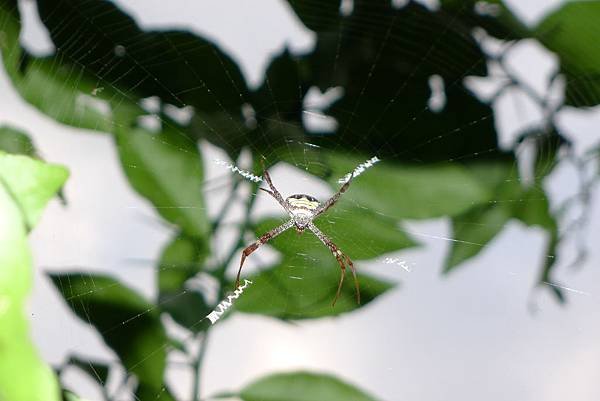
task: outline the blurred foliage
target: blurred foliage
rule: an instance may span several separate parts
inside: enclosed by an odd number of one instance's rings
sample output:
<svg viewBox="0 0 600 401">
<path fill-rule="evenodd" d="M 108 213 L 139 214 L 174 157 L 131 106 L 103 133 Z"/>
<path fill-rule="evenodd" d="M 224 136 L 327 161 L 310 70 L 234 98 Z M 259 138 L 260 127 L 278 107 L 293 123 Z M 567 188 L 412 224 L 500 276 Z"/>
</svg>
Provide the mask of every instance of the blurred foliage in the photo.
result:
<svg viewBox="0 0 600 401">
<path fill-rule="evenodd" d="M 38 12 L 56 50 L 44 58 L 30 54 L 19 43 L 21 24 L 17 0 L 0 0 L 0 48 L 5 70 L 22 97 L 45 114 L 65 124 L 111 135 L 128 182 L 175 231 L 156 264 L 157 300 L 149 300 L 110 277 L 79 272 L 50 276 L 75 314 L 96 329 L 127 370 L 126 378 L 136 377 L 131 389 L 140 400 L 173 399 L 163 376 L 171 347 L 191 357 L 195 371 L 193 401 L 199 399 L 198 380 L 204 345 L 198 355 L 167 334 L 162 317 L 167 316 L 203 345 L 210 330 L 202 320 L 233 287 L 226 269 L 236 261 L 249 233 L 256 237 L 281 222 L 276 219 L 250 220 L 255 197 L 249 197 L 236 241 L 222 260 L 215 257 L 215 236 L 240 184 L 235 182 L 219 216 L 211 221 L 206 213 L 203 162 L 198 143 L 203 139 L 225 150 L 235 163 L 244 148 L 251 150 L 256 175 L 260 156 L 267 156 L 271 165 L 281 161 L 296 165 L 338 189 L 337 179 L 374 154 L 384 161 L 360 176 L 339 205 L 317 223 L 354 260 L 369 260 L 417 245 L 403 229 L 402 221 L 448 217 L 452 223 L 453 239 L 442 271 L 451 272 L 481 252 L 513 220 L 545 229 L 548 239 L 540 281 L 550 283 L 559 239 L 557 218 L 550 212 L 542 181 L 559 161 L 560 151 L 568 145 L 553 123 L 553 115 L 564 106 L 592 106 L 600 103 L 599 66 L 600 54 L 591 39 L 598 30 L 599 2 L 572 1 L 551 13 L 533 30 L 521 23 L 501 1 L 442 0 L 436 10 L 411 0 L 399 7 L 385 0 L 356 0 L 344 11 L 339 0 L 288 0 L 292 10 L 317 35 L 314 50 L 296 55 L 286 49 L 274 55 L 258 88 L 249 88 L 237 63 L 209 39 L 181 30 L 145 31 L 113 2 L 101 0 L 36 0 Z M 560 75 L 566 78 L 566 102 L 549 111 L 545 127 L 522 133 L 520 144 L 527 142 L 534 150 L 533 182 L 526 186 L 517 171 L 516 149 L 500 149 L 493 108 L 463 85 L 467 76 L 490 77 L 489 64 L 502 58 L 488 54 L 475 32 L 483 30 L 494 39 L 514 44 L 523 39 L 535 38 L 560 57 Z M 289 320 L 330 317 L 353 311 L 375 302 L 397 284 L 360 272 L 363 304 L 356 305 L 352 280 L 349 274 L 336 308 L 329 306 L 341 271 L 329 251 L 310 235 L 296 236 L 290 230 L 271 242 L 281 259 L 251 276 L 261 289 L 250 287 L 235 304 L 235 310 Z M 6 205 L 19 229 L 10 231 L 25 273 L 30 265 L 24 235 L 38 220 L 42 207 L 66 178 L 64 171 L 24 157 L 2 156 L 0 162 Z M 244 400 L 372 400 L 367 395 L 331 376 L 306 373 L 270 375 L 231 395 Z M 0 149 L 35 157 L 33 144 L 20 132 L 4 127 L 0 131 Z M 109 366 L 73 355 L 64 365 L 79 367 L 105 388 Z M 334 88 L 341 94 L 323 108 L 306 105 L 308 91 L 326 92 Z M 333 118 L 337 125 L 332 131 L 307 127 L 309 112 Z M 429 106 L 433 93 L 431 77 L 442 81 L 444 101 L 438 109 Z M 39 385 L 13 391 L 48 391 L 53 382 L 47 374 Z M 216 295 L 193 282 L 201 278 L 215 285 Z M 190 113 L 189 119 L 176 119 L 171 112 L 176 107 Z M 32 372 L 46 372 L 34 356 L 30 357 Z M 20 315 L 12 324 L 24 331 L 25 322 Z M 306 141 L 320 150 L 306 154 Z M 28 342 L 23 355 L 34 354 Z M 535 99 L 546 110 L 548 100 Z M 32 400 L 25 396 L 14 396 L 10 400 Z M 65 390 L 64 399 L 78 399 Z M 506 86 L 520 86 L 514 78 Z M 557 287 L 552 287 L 561 300 L 563 295 Z M 20 302 L 28 287 L 21 287 Z"/>
<path fill-rule="evenodd" d="M 550 50 L 556 53 L 560 59 L 561 72 L 565 77 L 567 82 L 566 95 L 567 104 L 579 107 L 584 106 L 594 106 L 600 103 L 600 51 L 594 38 L 600 37 L 600 1 L 570 1 L 546 17 L 540 25 L 535 29 L 535 36 Z"/>
<path fill-rule="evenodd" d="M 394 286 L 390 283 L 359 273 L 358 280 L 361 285 L 361 305 L 356 304 L 354 284 L 350 271 L 347 271 L 341 297 L 334 308 L 330 306 L 340 278 L 340 271 L 338 263 L 327 248 L 323 246 L 315 236 L 309 235 L 298 236 L 293 230 L 288 230 L 269 243 L 284 255 L 282 260 L 274 266 L 262 271 L 251 279 L 261 283 L 261 291 L 248 291 L 236 301 L 236 308 L 241 311 L 269 315 L 285 319 L 304 319 L 336 315 L 354 310 L 367 304 Z M 380 255 L 414 245 L 410 238 L 395 228 L 391 221 L 368 211 L 345 209 L 343 213 L 352 212 L 352 219 L 338 219 L 333 213 L 319 220 L 319 227 L 334 238 L 337 245 L 352 254 L 354 260 L 371 259 Z M 276 219 L 269 219 L 256 224 L 255 233 L 257 237 L 283 223 Z M 361 231 L 353 229 L 361 226 Z"/>
<path fill-rule="evenodd" d="M 166 400 L 174 399 L 164 388 L 163 376 L 166 364 L 167 344 L 166 332 L 160 320 L 159 310 L 151 303 L 110 277 L 85 273 L 74 273 L 72 274 L 52 274 L 51 278 L 72 310 L 83 320 L 94 326 L 107 344 L 118 356 L 127 370 L 136 376 L 138 383 L 135 394 L 138 399 L 145 400 L 149 399 Z"/>
<path fill-rule="evenodd" d="M 141 127 L 120 127 L 115 128 L 115 139 L 122 166 L 132 187 L 141 195 L 150 201 L 164 219 L 181 228 L 183 232 L 192 237 L 201 240 L 207 238 L 209 226 L 206 216 L 201 184 L 203 180 L 203 169 L 199 151 L 195 143 L 184 137 L 172 126 L 166 126 L 161 132 L 153 133 Z"/>
<path fill-rule="evenodd" d="M 99 362 L 92 361 L 86 358 L 84 359 L 80 357 L 76 356 L 71 356 L 67 362 L 65 366 L 74 366 L 78 368 L 82 371 L 86 373 L 89 377 L 96 381 L 101 387 L 107 382 L 108 378 L 109 370 L 109 365 Z"/>
<path fill-rule="evenodd" d="M 53 197 L 65 181 L 67 177 L 67 172 L 63 167 L 45 164 L 29 157 L 18 155 L 11 155 L 2 151 L 0 161 L 0 179 L 5 189 L 21 211 L 21 217 L 27 231 L 31 230 L 37 223 L 48 200 Z"/>
<path fill-rule="evenodd" d="M 289 373 L 277 374 L 264 377 L 246 386 L 236 394 L 228 394 L 224 396 L 229 397 L 236 395 L 243 401 L 303 401 L 326 400 L 371 401 L 376 401 L 376 399 L 357 388 L 330 375 L 324 374 L 318 374 L 307 372 L 293 372 Z"/>
<path fill-rule="evenodd" d="M 470 209 L 452 218 L 453 232 L 453 237 L 460 240 L 452 245 L 450 253 L 445 264 L 444 271 L 448 272 L 463 262 L 473 257 L 483 250 L 485 245 L 495 237 L 508 224 L 511 219 L 519 219 L 523 224 L 539 226 L 547 230 L 551 237 L 555 236 L 557 231 L 557 225 L 550 212 L 548 202 L 542 188 L 538 186 L 526 188 L 522 185 L 517 172 L 513 169 L 507 172 L 505 164 L 481 164 L 477 169 L 479 180 L 491 190 L 492 195 L 488 201 Z"/>
<path fill-rule="evenodd" d="M 0 400 L 59 401 L 59 386 L 51 370 L 40 358 L 29 337 L 29 326 L 26 316 L 26 301 L 32 286 L 32 257 L 27 240 L 27 233 L 37 222 L 45 205 L 57 192 L 68 176 L 67 170 L 60 166 L 48 164 L 22 155 L 12 155 L 0 150 L 0 361 Z M 20 142 L 32 143 L 20 131 L 17 136 Z"/>
<path fill-rule="evenodd" d="M 30 138 L 23 132 L 8 126 L 0 126 L 0 151 L 3 151 L 7 153 L 24 155 L 32 157 L 36 157 L 36 150 Z"/>
<path fill-rule="evenodd" d="M 209 252 L 209 248 L 206 240 L 189 237 L 184 234 L 179 234 L 163 250 L 157 271 L 157 276 L 159 295 L 158 299 L 160 307 L 166 312 L 180 325 L 194 332 L 204 330 L 204 326 L 198 325 L 200 319 L 208 314 L 212 308 L 206 301 L 203 294 L 186 288 L 186 282 L 202 271 Z"/>
</svg>

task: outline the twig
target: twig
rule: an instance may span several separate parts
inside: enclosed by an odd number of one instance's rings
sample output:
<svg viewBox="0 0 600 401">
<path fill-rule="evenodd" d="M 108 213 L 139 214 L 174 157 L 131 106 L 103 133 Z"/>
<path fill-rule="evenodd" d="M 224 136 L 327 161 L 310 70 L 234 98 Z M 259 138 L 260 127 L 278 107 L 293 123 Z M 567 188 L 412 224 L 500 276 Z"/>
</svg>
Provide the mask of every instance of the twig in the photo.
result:
<svg viewBox="0 0 600 401">
<path fill-rule="evenodd" d="M 209 333 L 209 329 L 207 329 L 200 338 L 199 343 L 200 348 L 197 356 L 193 364 L 193 368 L 194 376 L 192 394 L 192 401 L 200 401 L 200 379 L 202 363 L 204 358 L 205 352 L 207 346 Z"/>
</svg>

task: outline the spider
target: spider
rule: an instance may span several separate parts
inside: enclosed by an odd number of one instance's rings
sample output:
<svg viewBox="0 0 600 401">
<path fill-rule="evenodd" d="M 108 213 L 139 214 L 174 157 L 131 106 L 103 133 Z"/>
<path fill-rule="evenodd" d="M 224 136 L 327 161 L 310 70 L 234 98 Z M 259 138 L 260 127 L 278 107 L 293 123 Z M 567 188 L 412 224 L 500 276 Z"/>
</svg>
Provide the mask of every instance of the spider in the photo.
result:
<svg viewBox="0 0 600 401">
<path fill-rule="evenodd" d="M 256 241 L 245 248 L 242 252 L 240 264 L 236 280 L 236 289 L 238 286 L 241 272 L 245 259 L 262 245 L 290 228 L 295 227 L 296 231 L 301 234 L 307 229 L 317 236 L 320 241 L 330 250 L 340 265 L 341 271 L 341 275 L 336 294 L 332 304 L 334 306 L 340 294 L 345 275 L 346 267 L 349 266 L 353 275 L 356 291 L 357 303 L 360 303 L 360 290 L 355 268 L 351 259 L 347 256 L 324 234 L 314 225 L 313 220 L 333 206 L 348 188 L 353 176 L 329 199 L 325 203 L 321 203 L 312 196 L 303 194 L 296 194 L 284 199 L 273 184 L 269 175 L 262 162 L 264 173 L 264 177 L 270 189 L 259 188 L 273 197 L 291 217 L 289 221 L 271 230 L 264 234 Z"/>
</svg>

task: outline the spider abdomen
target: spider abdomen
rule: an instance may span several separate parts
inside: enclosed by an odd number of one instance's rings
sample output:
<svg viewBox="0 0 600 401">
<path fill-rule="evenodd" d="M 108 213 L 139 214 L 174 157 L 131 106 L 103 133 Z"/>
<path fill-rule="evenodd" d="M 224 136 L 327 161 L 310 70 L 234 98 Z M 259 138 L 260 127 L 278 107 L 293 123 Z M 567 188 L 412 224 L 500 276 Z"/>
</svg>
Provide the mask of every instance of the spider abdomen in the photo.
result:
<svg viewBox="0 0 600 401">
<path fill-rule="evenodd" d="M 297 194 L 289 197 L 285 200 L 295 209 L 305 209 L 313 211 L 317 209 L 319 205 L 318 200 L 311 196 L 303 194 Z"/>
</svg>

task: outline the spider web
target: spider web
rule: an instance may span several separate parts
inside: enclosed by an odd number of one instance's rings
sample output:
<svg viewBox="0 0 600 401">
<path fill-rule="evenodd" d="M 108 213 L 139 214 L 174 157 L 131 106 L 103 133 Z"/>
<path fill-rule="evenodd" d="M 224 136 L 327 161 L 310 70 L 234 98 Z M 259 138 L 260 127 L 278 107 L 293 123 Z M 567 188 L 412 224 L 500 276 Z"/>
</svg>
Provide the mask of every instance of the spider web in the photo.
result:
<svg viewBox="0 0 600 401">
<path fill-rule="evenodd" d="M 248 135 L 243 129 L 223 130 L 213 121 L 196 121 L 212 134 L 213 142 L 200 141 L 204 179 L 202 185 L 208 216 L 217 219 L 235 187 L 236 195 L 211 243 L 212 254 L 206 265 L 214 267 L 223 262 L 232 248 L 249 199 L 255 198 L 250 221 L 257 224 L 242 236 L 246 244 L 286 217 L 278 205 L 249 181 L 239 179 L 232 168 L 242 169 L 258 177 L 256 158 L 269 160 L 272 179 L 284 197 L 300 192 L 325 200 L 336 190 L 337 182 L 360 163 L 375 156 L 382 160 L 355 178 L 342 200 L 329 212 L 314 223 L 355 262 L 358 270 L 373 279 L 361 279 L 361 291 L 368 296 L 382 291 L 379 280 L 397 284 L 363 309 L 334 319 L 307 321 L 292 330 L 274 320 L 236 313 L 216 325 L 203 376 L 203 394 L 238 388 L 266 371 L 297 368 L 332 371 L 346 377 L 381 399 L 439 399 L 441 390 L 458 395 L 461 389 L 447 383 L 438 389 L 420 389 L 408 383 L 415 371 L 422 380 L 428 376 L 419 370 L 428 363 L 440 364 L 435 371 L 452 370 L 453 365 L 430 354 L 440 352 L 443 359 L 453 360 L 460 352 L 468 353 L 470 336 L 461 342 L 457 337 L 465 331 L 450 332 L 455 348 L 430 332 L 454 327 L 446 314 L 457 320 L 456 326 L 479 324 L 478 333 L 490 336 L 481 313 L 507 308 L 489 327 L 503 326 L 526 308 L 533 294 L 538 308 L 548 308 L 546 326 L 555 327 L 549 320 L 558 320 L 554 304 L 532 292 L 545 259 L 556 258 L 546 251 L 543 233 L 509 222 L 502 236 L 458 271 L 457 278 L 442 280 L 439 274 L 450 246 L 458 242 L 480 248 L 487 245 L 454 235 L 443 217 L 424 221 L 407 217 L 395 226 L 396 234 L 382 234 L 387 242 L 373 240 L 378 235 L 349 235 L 358 210 L 386 220 L 400 220 L 397 216 L 380 210 L 360 197 L 361 184 L 368 185 L 370 173 L 388 169 L 395 159 L 410 162 L 415 170 L 426 170 L 431 162 L 448 165 L 451 169 L 466 161 L 485 162 L 492 155 L 507 151 L 515 138 L 503 138 L 482 148 L 452 147 L 455 142 L 463 144 L 487 126 L 506 124 L 498 121 L 500 104 L 474 119 L 460 120 L 429 138 L 421 139 L 414 131 L 450 107 L 464 92 L 464 80 L 475 82 L 470 88 L 485 100 L 487 88 L 502 81 L 475 77 L 480 64 L 472 64 L 460 47 L 445 49 L 457 62 L 440 65 L 436 45 L 453 26 L 443 26 L 405 78 L 389 86 L 381 107 L 366 124 L 358 118 L 372 85 L 379 89 L 380 64 L 388 57 L 403 57 L 409 38 L 392 35 L 393 18 L 384 26 L 367 18 L 359 22 L 369 28 L 383 30 L 383 37 L 368 69 L 355 76 L 356 103 L 338 110 L 338 122 L 326 112 L 332 98 L 344 96 L 332 78 L 342 65 L 344 36 L 334 38 L 335 50 L 322 86 L 329 91 L 314 88 L 287 99 L 278 98 L 276 82 L 263 81 L 260 68 L 248 73 L 251 62 L 219 40 L 219 31 L 203 32 L 243 65 L 246 80 L 271 92 L 272 102 L 264 107 L 275 109 L 272 130 L 259 130 L 251 142 L 264 143 L 260 152 L 244 150 L 235 161 L 220 148 L 234 147 Z M 36 123 L 47 128 L 51 123 L 35 120 L 30 130 L 39 148 L 51 161 L 62 162 L 73 154 L 64 148 L 80 144 L 89 150 L 72 162 L 74 186 L 93 179 L 93 194 L 104 193 L 105 205 L 66 188 L 67 209 L 53 204 L 33 243 L 40 248 L 37 263 L 50 271 L 82 271 L 89 275 L 108 272 L 153 300 L 157 297 L 154 280 L 157 258 L 175 233 L 158 215 L 163 204 L 154 208 L 131 192 L 120 169 L 109 138 L 78 138 L 88 135 L 62 126 L 51 128 L 70 145 L 59 144 L 36 133 Z M 308 318 L 328 314 L 339 277 L 339 267 L 327 249 L 309 232 L 300 237 L 292 229 L 261 248 L 247 260 L 242 277 L 258 278 L 232 306 L 233 311 L 256 310 L 288 319 Z M 79 328 L 61 307 L 61 299 L 53 295 L 50 302 L 38 295 L 34 302 L 34 335 L 48 358 L 59 365 L 70 351 L 85 355 L 87 350 L 102 347 L 89 327 Z M 442 72 L 431 77 L 427 91 L 432 93 L 426 105 L 416 104 L 399 117 L 398 129 L 381 142 L 379 126 L 420 75 L 427 72 L 431 62 Z M 181 93 L 173 93 L 160 80 L 155 84 L 180 106 L 161 116 L 154 97 L 138 103 L 147 112 L 140 123 L 150 130 L 176 126 L 178 116 L 184 121 L 189 111 Z M 580 322 L 597 298 L 590 284 L 567 275 L 570 285 L 546 281 L 547 288 L 559 288 L 572 294 L 580 308 L 564 327 L 584 327 L 585 339 L 597 328 Z M 168 377 L 169 388 L 182 399 L 188 399 L 192 371 L 182 353 L 170 351 Z M 273 132 L 284 126 L 289 102 L 304 104 L 302 120 L 310 135 L 273 139 Z M 528 149 L 523 147 L 509 167 L 517 181 L 525 180 L 543 197 L 543 189 L 527 167 Z M 144 316 L 190 292 L 188 288 L 159 303 L 156 308 L 123 318 L 120 327 L 109 328 L 126 336 Z M 123 374 L 110 351 L 102 348 L 93 355 L 112 364 L 108 384 L 110 393 L 118 393 Z M 69 209 L 109 217 L 110 227 L 77 226 L 77 216 L 69 215 Z M 76 373 L 66 372 L 65 382 L 90 399 L 100 399 L 100 395 Z M 345 290 L 334 314 L 353 309 L 355 301 L 351 277 L 347 274 Z M 197 80 L 186 89 L 192 92 L 206 86 L 182 52 L 177 55 L 184 72 Z M 534 109 L 525 95 L 510 93 L 497 102 L 526 102 L 515 107 L 521 111 Z M 171 321 L 167 322 L 174 335 L 193 348 L 198 346 L 192 336 Z M 215 304 L 221 299 L 203 276 L 197 284 Z M 61 342 L 55 324 L 57 320 L 77 329 Z M 244 96 L 224 65 L 219 73 L 238 96 Z M 512 131 L 518 133 L 541 120 L 530 121 L 518 112 L 514 120 L 521 121 Z M 209 106 L 229 118 L 227 104 L 215 95 Z M 445 199 L 429 198 L 421 208 L 443 210 Z M 528 197 L 492 197 L 488 203 L 527 202 Z M 98 87 L 80 100 L 98 108 L 96 92 L 111 89 Z M 414 132 L 414 141 L 402 149 L 394 146 L 396 139 Z M 474 33 L 491 50 L 508 46 Z M 233 280 L 238 266 L 238 253 L 227 266 L 227 276 Z M 485 342 L 479 341 L 468 360 L 474 367 Z M 389 182 L 381 182 L 381 197 L 398 192 Z M 127 12 L 140 13 L 137 2 L 118 2 Z M 123 52 L 135 61 L 135 49 L 125 49 L 115 42 L 112 52 Z M 362 157 L 345 159 L 331 155 L 349 149 Z M 74 236 L 89 229 L 99 230 L 97 235 L 82 234 L 83 242 L 74 246 Z M 388 355 L 378 343 L 387 343 L 390 333 L 397 336 Z M 343 142 L 354 132 L 365 132 L 361 143 Z M 181 132 L 179 152 L 195 142 Z M 566 261 L 575 256 L 572 246 L 560 250 Z M 329 349 L 322 344 L 324 336 L 334 336 L 336 343 Z M 488 342 L 500 346 L 513 342 L 487 336 Z M 174 145 L 157 139 L 156 146 L 168 152 Z M 86 169 L 86 164 L 105 165 L 106 180 L 97 168 Z M 103 147 L 101 156 L 85 159 L 96 146 Z M 139 172 L 151 171 L 141 162 L 128 167 Z M 509 243 L 522 240 L 531 245 L 535 252 Z M 405 33 L 417 35 L 423 27 L 406 26 Z M 296 46 L 302 49 L 311 33 L 303 33 Z M 486 222 L 459 220 L 458 224 L 486 226 Z M 553 169 L 552 159 L 544 162 L 539 173 Z M 245 336 L 270 350 L 242 343 Z M 135 102 L 134 88 L 119 94 Z M 447 308 L 439 307 L 439 302 L 458 296 Z M 205 314 L 197 316 L 197 325 L 208 325 Z M 76 49 L 81 58 L 95 45 Z M 192 211 L 197 205 L 181 204 L 174 207 Z M 351 14 L 351 2 L 341 2 L 344 11 Z M 61 219 L 71 217 L 74 226 L 65 227 Z M 513 349 L 533 343 L 531 335 Z M 414 354 L 406 350 L 408 344 L 419 343 Z M 117 399 L 134 399 L 125 389 Z M 121 218 L 124 222 L 118 235 L 113 228 Z M 333 135 L 335 124 L 342 124 L 340 136 Z M 426 295 L 432 288 L 443 293 L 437 297 Z M 101 71 L 118 70 L 118 65 L 108 64 Z M 466 309 L 466 317 L 461 317 L 452 307 Z M 321 16 L 312 23 L 328 23 L 328 16 Z M 261 369 L 252 367 L 258 359 L 265 362 Z M 252 125 L 252 111 L 247 111 L 246 123 Z M 116 142 L 117 151 L 131 144 Z M 434 316 L 440 323 L 422 324 Z M 290 12 L 274 2 L 282 15 Z M 485 295 L 490 291 L 501 295 L 496 299 Z M 14 117 L 7 119 L 23 126 L 24 122 Z M 266 333 L 267 340 L 260 342 L 258 333 Z M 66 75 L 77 80 L 75 68 Z M 553 202 L 560 205 L 561 188 Z M 564 185 L 565 178 L 558 177 L 556 186 Z M 472 302 L 481 304 L 479 308 L 467 309 Z M 496 365 L 501 370 L 508 361 L 499 361 Z M 397 361 L 406 355 L 410 365 Z M 50 73 L 64 78 L 64 70 Z M 410 248 L 414 241 L 421 243 L 421 248 Z M 445 80 L 441 75 L 454 75 L 454 80 Z M 58 235 L 56 227 L 71 233 Z M 313 342 L 302 347 L 303 337 Z M 127 78 L 126 71 L 113 82 Z M 65 105 L 63 114 L 66 119 L 70 111 Z M 280 46 L 271 58 L 282 54 Z M 423 159 L 430 152 L 435 160 Z M 431 182 L 418 183 L 427 189 Z M 518 296 L 508 299 L 514 289 Z M 96 379 L 106 381 L 97 371 Z M 75 204 L 91 202 L 83 208 Z"/>
</svg>

